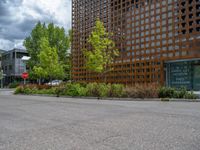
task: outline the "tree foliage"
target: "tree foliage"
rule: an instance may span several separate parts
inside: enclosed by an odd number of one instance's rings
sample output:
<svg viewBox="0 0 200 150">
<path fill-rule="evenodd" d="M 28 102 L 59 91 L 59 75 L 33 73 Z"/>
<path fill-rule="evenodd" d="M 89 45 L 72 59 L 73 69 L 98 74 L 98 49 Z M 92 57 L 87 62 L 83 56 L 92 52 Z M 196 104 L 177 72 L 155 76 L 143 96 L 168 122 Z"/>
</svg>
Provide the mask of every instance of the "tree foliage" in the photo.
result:
<svg viewBox="0 0 200 150">
<path fill-rule="evenodd" d="M 94 72 L 103 74 L 110 71 L 112 69 L 111 66 L 115 58 L 115 57 L 119 55 L 119 51 L 115 48 L 115 44 L 113 40 L 111 39 L 112 33 L 107 32 L 102 22 L 98 19 L 92 32 L 88 39 L 88 43 L 91 45 L 92 49 L 90 50 L 85 49 L 84 52 L 84 54 L 86 58 L 86 68 L 89 70 Z"/>
<path fill-rule="evenodd" d="M 53 79 L 58 78 L 62 79 L 64 76 L 64 68 L 63 64 L 59 61 L 58 55 L 56 50 L 57 49 L 53 47 L 53 48 L 51 47 L 47 39 L 44 38 L 42 39 L 41 40 L 39 49 L 40 51 L 39 55 L 38 53 L 39 62 L 36 67 L 35 65 L 33 69 L 33 70 L 36 75 L 40 78 L 48 79 L 52 80 Z"/>
<path fill-rule="evenodd" d="M 34 66 L 39 66 L 37 65 L 41 62 L 40 61 L 39 55 L 41 51 L 41 42 L 44 38 L 48 41 L 49 45 L 49 46 L 52 50 L 55 49 L 57 54 L 58 54 L 58 59 L 61 64 L 65 64 L 64 68 L 66 76 L 68 73 L 69 75 L 69 69 L 70 64 L 67 63 L 71 62 L 68 60 L 70 59 L 69 56 L 70 41 L 70 37 L 67 33 L 66 35 L 65 32 L 64 28 L 59 28 L 61 27 L 56 26 L 52 23 L 51 23 L 47 25 L 45 23 L 43 24 L 40 22 L 39 21 L 33 29 L 29 37 L 27 37 L 24 41 L 24 45 L 26 48 L 31 58 L 28 63 L 29 68 L 33 71 Z M 35 76 L 35 72 L 31 72 L 30 70 L 30 73 L 34 79 Z"/>
</svg>

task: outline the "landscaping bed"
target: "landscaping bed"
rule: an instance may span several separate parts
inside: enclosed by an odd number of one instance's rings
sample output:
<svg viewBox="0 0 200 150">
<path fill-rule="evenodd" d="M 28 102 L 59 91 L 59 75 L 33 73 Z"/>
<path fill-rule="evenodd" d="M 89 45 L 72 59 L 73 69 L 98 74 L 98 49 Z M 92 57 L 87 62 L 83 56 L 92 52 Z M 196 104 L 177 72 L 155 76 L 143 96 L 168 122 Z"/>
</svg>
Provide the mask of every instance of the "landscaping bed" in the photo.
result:
<svg viewBox="0 0 200 150">
<path fill-rule="evenodd" d="M 33 84 L 25 85 L 18 86 L 15 91 L 15 94 L 36 95 L 48 95 L 55 96 L 76 97 L 89 98 L 89 97 L 101 99 L 120 99 L 125 98 L 130 100 L 134 98 L 135 99 L 142 100 L 154 99 L 158 100 L 167 101 L 174 99 L 190 99 L 194 100 L 198 98 L 193 92 L 188 91 L 184 88 L 177 89 L 168 87 L 161 87 L 155 84 L 143 85 L 127 86 L 126 88 L 124 85 L 120 84 L 116 84 L 94 83 L 65 83 L 67 84 L 62 84 L 58 86 L 40 85 Z"/>
</svg>

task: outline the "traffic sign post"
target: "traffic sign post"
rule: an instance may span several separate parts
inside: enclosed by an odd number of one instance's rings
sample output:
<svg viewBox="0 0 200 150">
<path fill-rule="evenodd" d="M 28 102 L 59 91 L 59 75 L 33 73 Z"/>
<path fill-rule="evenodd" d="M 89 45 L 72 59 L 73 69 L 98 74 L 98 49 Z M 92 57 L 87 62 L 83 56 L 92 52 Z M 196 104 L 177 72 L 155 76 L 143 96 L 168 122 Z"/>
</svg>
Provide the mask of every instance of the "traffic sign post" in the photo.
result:
<svg viewBox="0 0 200 150">
<path fill-rule="evenodd" d="M 26 62 L 30 60 L 31 57 L 25 56 L 24 57 L 23 55 L 22 60 L 24 63 L 24 71 L 26 72 L 22 73 L 21 77 L 24 79 L 24 86 L 26 84 L 26 80 L 29 76 L 29 75 L 26 71 Z"/>
<path fill-rule="evenodd" d="M 28 79 L 29 75 L 27 72 L 24 72 L 24 74 L 23 72 L 21 76 L 24 80 L 24 86 L 26 83 L 26 79 Z"/>
</svg>

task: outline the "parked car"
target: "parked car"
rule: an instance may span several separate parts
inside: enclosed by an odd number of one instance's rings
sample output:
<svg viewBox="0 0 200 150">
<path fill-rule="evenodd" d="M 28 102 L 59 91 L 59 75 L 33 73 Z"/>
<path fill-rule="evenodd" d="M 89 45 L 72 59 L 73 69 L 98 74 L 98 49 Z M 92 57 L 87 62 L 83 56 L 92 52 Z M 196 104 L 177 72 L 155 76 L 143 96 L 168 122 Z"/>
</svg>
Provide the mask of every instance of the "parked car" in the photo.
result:
<svg viewBox="0 0 200 150">
<path fill-rule="evenodd" d="M 55 86 L 59 85 L 64 81 L 60 80 L 54 80 L 52 81 L 47 83 L 47 85 Z"/>
</svg>

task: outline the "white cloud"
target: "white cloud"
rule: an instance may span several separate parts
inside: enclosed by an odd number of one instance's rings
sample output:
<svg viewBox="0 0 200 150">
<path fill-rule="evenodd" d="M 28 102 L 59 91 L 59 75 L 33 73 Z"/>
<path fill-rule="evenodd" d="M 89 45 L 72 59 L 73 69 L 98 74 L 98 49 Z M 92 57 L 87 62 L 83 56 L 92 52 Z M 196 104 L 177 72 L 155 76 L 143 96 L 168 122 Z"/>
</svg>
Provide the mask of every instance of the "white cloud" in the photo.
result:
<svg viewBox="0 0 200 150">
<path fill-rule="evenodd" d="M 42 20 L 44 14 L 40 14 L 40 12 L 36 11 L 39 9 L 43 11 L 44 13 L 49 15 L 50 19 L 51 17 L 52 21 L 56 21 L 55 20 L 60 24 L 57 25 L 60 25 L 67 29 L 68 27 L 69 29 L 69 22 L 71 22 L 71 1 L 69 0 L 54 0 L 56 1 L 48 0 L 24 0 L 22 6 L 23 4 L 23 8 L 22 9 L 24 14 L 32 16 L 35 20 L 36 19 Z M 37 9 L 35 9 L 36 7 Z"/>
<path fill-rule="evenodd" d="M 0 37 L 0 49 L 6 50 L 10 50 L 14 48 L 22 48 L 23 49 L 24 48 L 23 44 L 23 40 L 16 40 L 12 41 L 4 39 L 1 39 Z"/>
<path fill-rule="evenodd" d="M 0 39 L 0 49 L 6 50 L 10 50 L 10 47 L 14 47 L 14 42 L 8 41 L 10 40 Z"/>
</svg>

